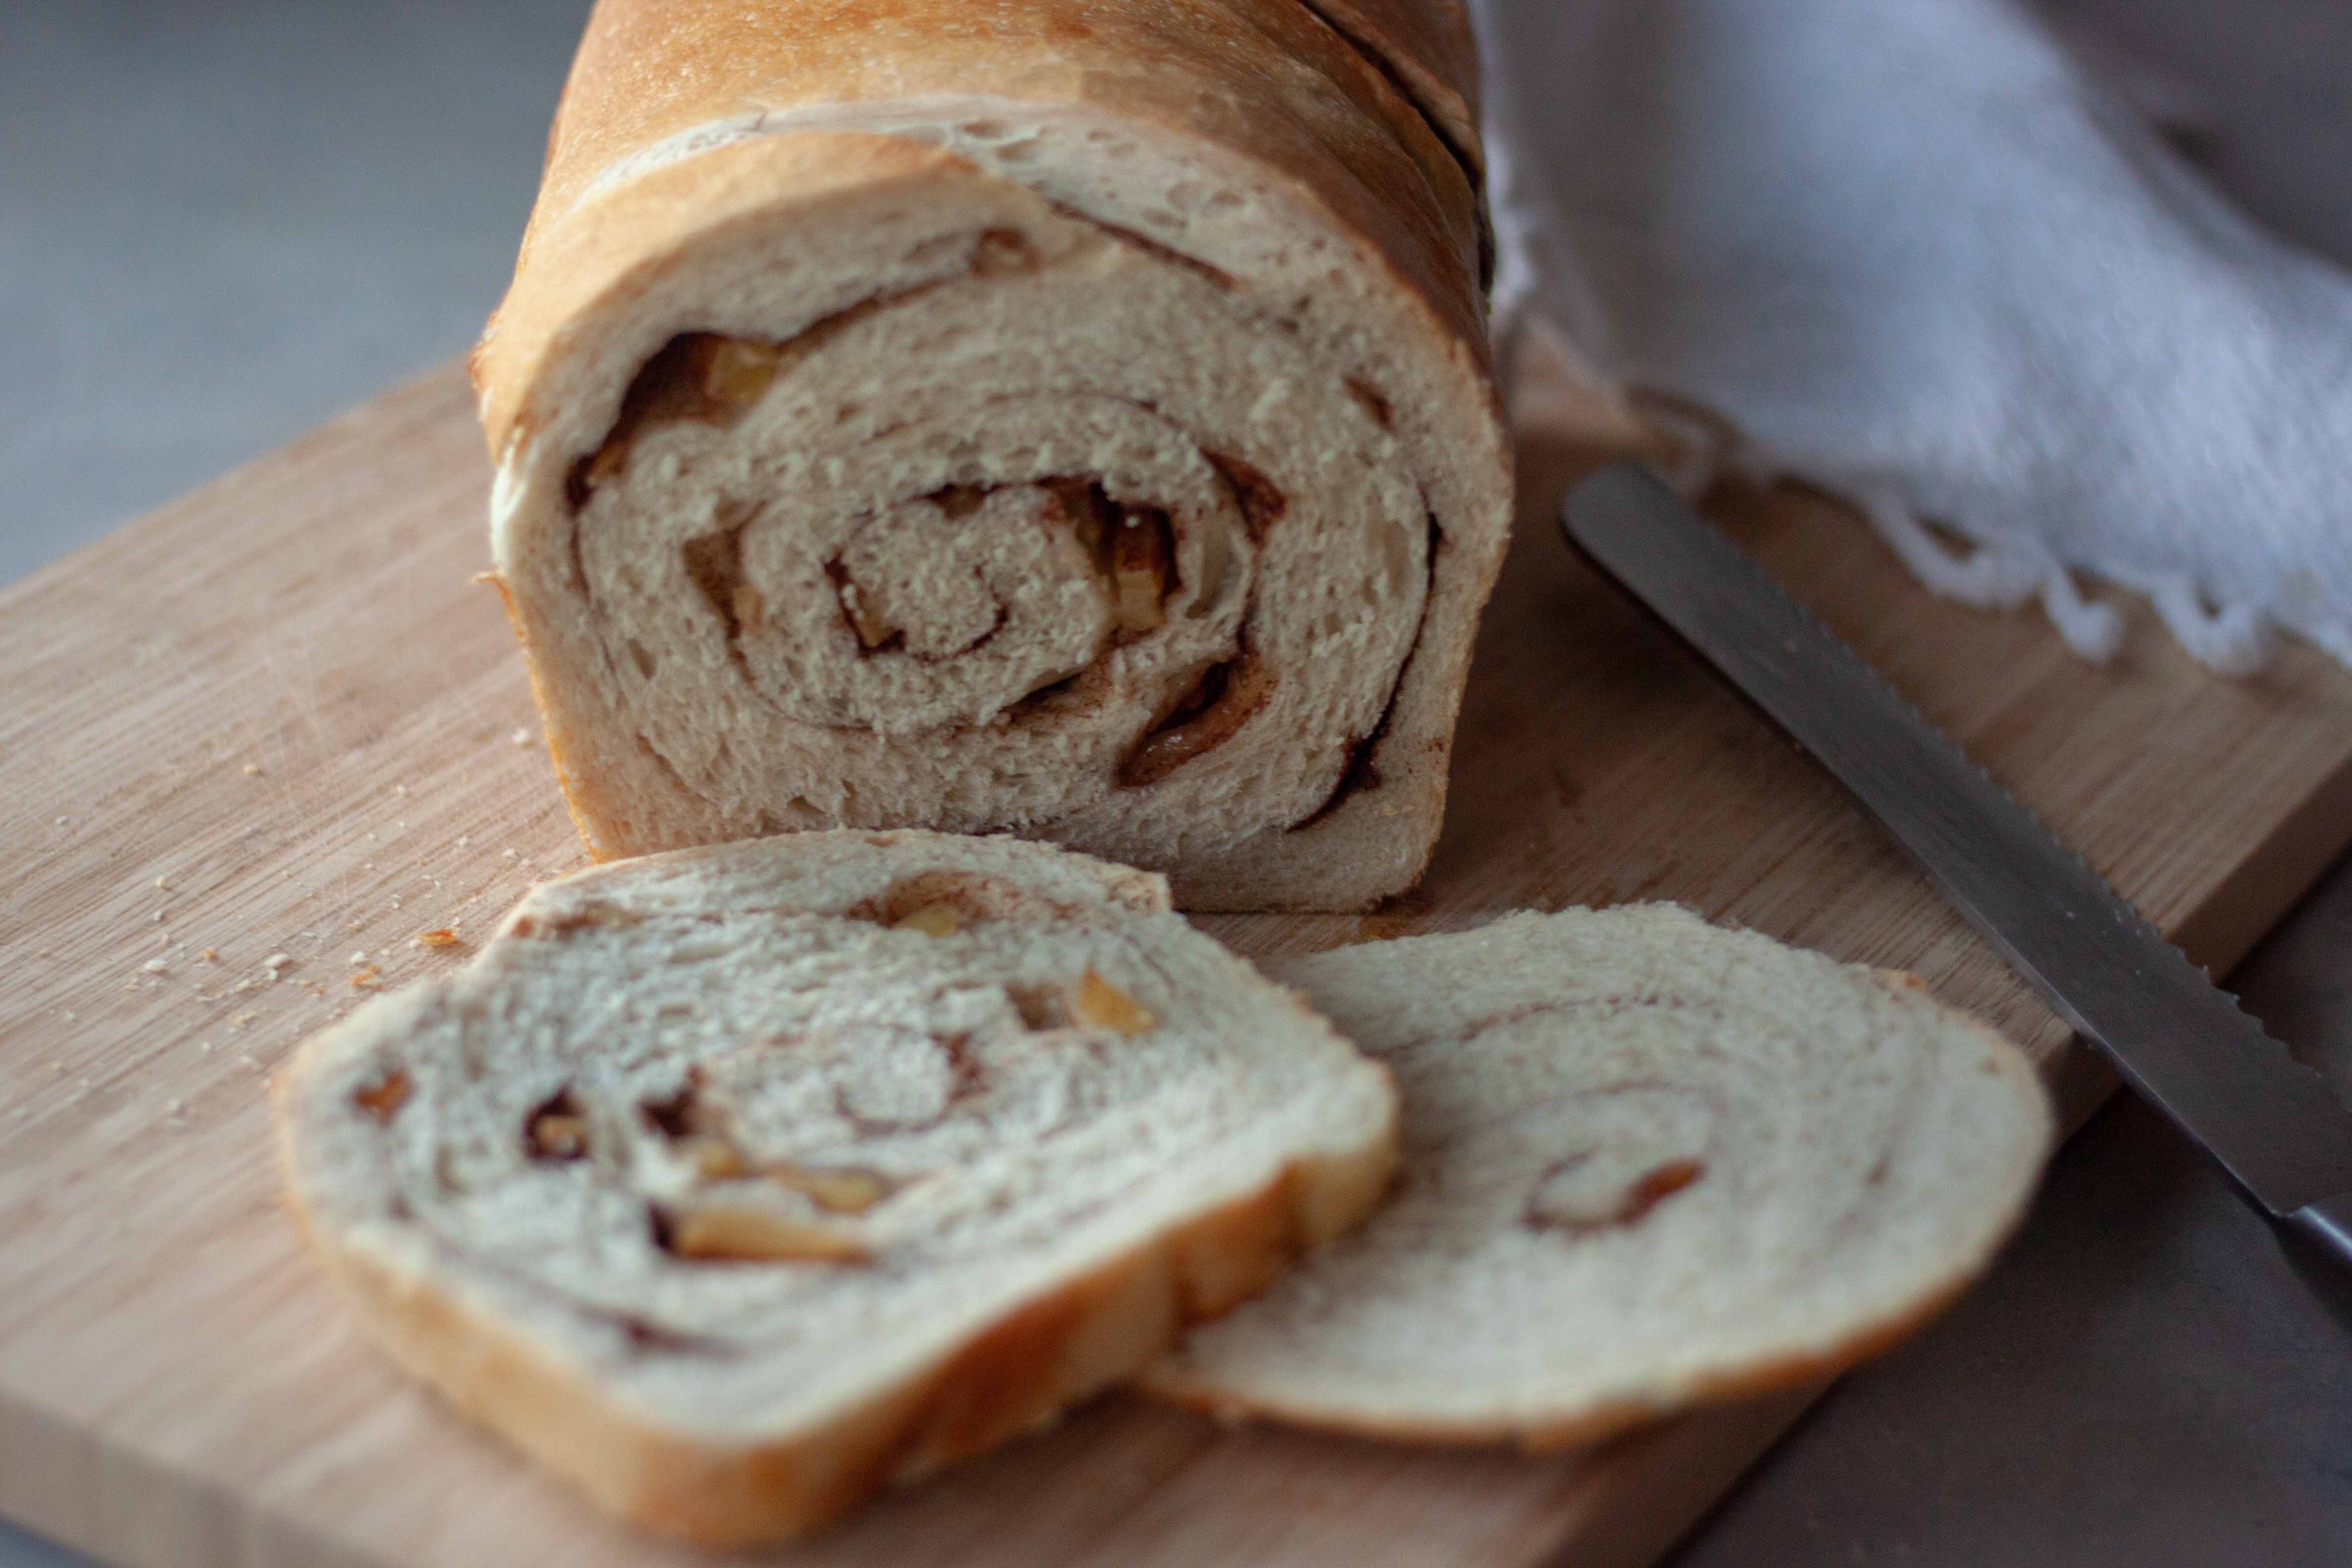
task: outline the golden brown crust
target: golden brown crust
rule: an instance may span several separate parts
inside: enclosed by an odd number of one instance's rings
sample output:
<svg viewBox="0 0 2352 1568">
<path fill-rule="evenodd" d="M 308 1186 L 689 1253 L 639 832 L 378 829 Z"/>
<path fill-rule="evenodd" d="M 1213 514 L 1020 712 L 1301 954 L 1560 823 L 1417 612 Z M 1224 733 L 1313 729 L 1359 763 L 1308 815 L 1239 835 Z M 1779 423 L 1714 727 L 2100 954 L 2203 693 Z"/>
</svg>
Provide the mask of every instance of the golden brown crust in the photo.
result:
<svg viewBox="0 0 2352 1568">
<path fill-rule="evenodd" d="M 1359 47 L 1379 56 L 1440 136 L 1453 148 L 1475 176 L 1484 172 L 1479 118 L 1478 66 L 1475 39 L 1466 8 L 1459 0 L 1304 0 Z"/>
<path fill-rule="evenodd" d="M 1414 105 L 1463 168 L 1476 198 L 1479 279 L 1482 289 L 1492 282 L 1493 244 L 1486 191 L 1475 42 L 1466 8 L 1459 0 L 1302 0 L 1377 65 Z"/>
<path fill-rule="evenodd" d="M 1579 1413 L 1571 1418 L 1550 1422 L 1363 1419 L 1343 1412 L 1294 1408 L 1271 1401 L 1245 1401 L 1194 1384 L 1156 1376 L 1142 1386 L 1156 1400 L 1232 1423 L 1262 1418 L 1374 1440 L 1464 1447 L 1513 1446 L 1532 1454 L 1586 1447 L 1703 1406 L 1740 1402 L 1825 1382 L 1891 1350 L 1937 1317 L 1973 1285 L 1999 1251 L 1996 1247 L 1980 1267 L 1927 1294 L 1899 1315 L 1820 1352 L 1696 1381 L 1663 1402 L 1622 1401 Z"/>
<path fill-rule="evenodd" d="M 508 297 L 472 361 L 493 458 L 505 455 L 550 337 L 570 313 L 540 295 L 578 296 L 573 268 L 614 270 L 614 253 L 658 257 L 724 184 L 708 153 L 693 158 L 667 212 L 645 229 L 590 192 L 617 163 L 713 121 L 814 106 L 975 94 L 1100 110 L 1140 128 L 1227 150 L 1331 216 L 1335 228 L 1363 237 L 1444 330 L 1486 363 L 1478 296 L 1478 196 L 1448 140 L 1338 27 L 1292 0 L 1163 0 L 1152 5 L 1103 7 L 1070 0 L 827 0 L 749 9 L 719 0 L 603 0 L 592 16 L 555 121 L 546 174 Z M 1462 47 L 1468 34 L 1400 0 L 1350 0 L 1330 10 L 1386 41 L 1403 78 L 1463 93 Z M 863 176 L 812 156 L 773 174 L 770 193 L 814 189 Z"/>
</svg>

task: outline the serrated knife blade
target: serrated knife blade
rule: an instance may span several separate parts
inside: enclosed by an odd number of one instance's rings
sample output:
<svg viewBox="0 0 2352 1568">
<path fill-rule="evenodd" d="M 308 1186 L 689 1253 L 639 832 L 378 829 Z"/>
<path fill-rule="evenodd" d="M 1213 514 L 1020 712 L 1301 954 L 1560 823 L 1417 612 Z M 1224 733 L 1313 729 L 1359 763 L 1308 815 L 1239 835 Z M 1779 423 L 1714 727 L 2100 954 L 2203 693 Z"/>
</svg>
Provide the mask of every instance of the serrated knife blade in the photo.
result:
<svg viewBox="0 0 2352 1568">
<path fill-rule="evenodd" d="M 1637 464 L 1601 469 L 1570 493 L 1560 518 L 1565 536 L 1805 747 L 1892 833 L 1959 910 L 2138 1091 L 2203 1146 L 2260 1207 L 2306 1234 L 2352 1268 L 2352 1112 L 2093 870 L 1727 538 Z"/>
</svg>

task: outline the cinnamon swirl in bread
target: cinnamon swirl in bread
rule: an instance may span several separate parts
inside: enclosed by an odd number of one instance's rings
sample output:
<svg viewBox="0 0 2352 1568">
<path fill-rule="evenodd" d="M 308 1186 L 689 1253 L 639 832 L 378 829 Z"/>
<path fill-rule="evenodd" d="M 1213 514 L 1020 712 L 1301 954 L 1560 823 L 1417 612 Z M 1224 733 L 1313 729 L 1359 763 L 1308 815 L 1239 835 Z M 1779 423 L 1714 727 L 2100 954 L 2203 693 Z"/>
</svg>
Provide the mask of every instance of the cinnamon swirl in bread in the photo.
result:
<svg viewBox="0 0 2352 1568">
<path fill-rule="evenodd" d="M 1035 837 L 1167 873 L 1185 908 L 1359 908 L 1412 882 L 1434 842 L 1470 639 L 1508 527 L 1510 462 L 1484 341 L 1473 54 L 1454 0 L 1174 0 L 1111 7 L 1069 0 L 806 0 L 750 7 L 710 0 L 603 0 L 582 44 L 513 284 L 474 362 L 497 482 L 492 549 L 574 816 L 599 858 L 805 828 L 910 826 Z"/>
</svg>

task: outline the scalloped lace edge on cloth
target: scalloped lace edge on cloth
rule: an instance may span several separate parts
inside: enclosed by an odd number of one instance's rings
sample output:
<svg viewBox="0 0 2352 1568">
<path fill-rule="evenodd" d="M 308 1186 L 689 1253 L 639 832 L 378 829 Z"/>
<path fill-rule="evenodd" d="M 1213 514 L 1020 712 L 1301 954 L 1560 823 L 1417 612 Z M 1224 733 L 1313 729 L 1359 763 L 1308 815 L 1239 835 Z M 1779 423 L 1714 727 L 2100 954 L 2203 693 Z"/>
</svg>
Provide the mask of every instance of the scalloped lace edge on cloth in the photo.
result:
<svg viewBox="0 0 2352 1568">
<path fill-rule="evenodd" d="M 2062 639 L 2080 657 L 2095 663 L 2110 658 L 2122 644 L 2125 620 L 2115 605 L 2084 597 L 2076 574 L 2142 594 L 2185 651 L 2200 664 L 2226 676 L 2251 675 L 2270 661 L 2282 629 L 2301 637 L 2352 666 L 2352 626 L 2293 617 L 2273 605 L 2226 602 L 2186 574 L 2141 574 L 2063 559 L 2038 537 L 1974 525 L 1967 517 L 1930 518 L 1913 501 L 1903 476 L 1810 462 L 1763 449 L 1713 410 L 1694 410 L 1673 395 L 1627 384 L 1599 370 L 1595 347 L 1606 342 L 1603 313 L 1582 291 L 1544 204 L 1526 190 L 1510 139 L 1491 116 L 1484 128 L 1496 246 L 1490 319 L 1498 374 L 1506 390 L 1513 386 L 1526 336 L 1538 321 L 1545 323 L 1569 373 L 1614 409 L 1668 438 L 1676 455 L 1660 474 L 1685 500 L 1695 500 L 1726 473 L 1761 482 L 1797 479 L 1848 501 L 1929 592 L 1975 608 L 2010 611 L 2034 598 Z M 1538 307 L 1539 279 L 1551 280 L 1549 311 Z"/>
</svg>

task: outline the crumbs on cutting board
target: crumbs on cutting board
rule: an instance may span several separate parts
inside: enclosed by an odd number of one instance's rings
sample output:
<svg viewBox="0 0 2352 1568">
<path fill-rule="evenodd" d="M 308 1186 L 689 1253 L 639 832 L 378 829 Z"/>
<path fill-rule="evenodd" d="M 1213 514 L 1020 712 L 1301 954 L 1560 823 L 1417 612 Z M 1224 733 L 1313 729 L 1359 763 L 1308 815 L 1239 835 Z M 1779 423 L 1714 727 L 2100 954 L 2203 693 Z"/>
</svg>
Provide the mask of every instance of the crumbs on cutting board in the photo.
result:
<svg viewBox="0 0 2352 1568">
<path fill-rule="evenodd" d="M 247 827 L 229 848 L 238 858 L 212 865 L 184 850 L 163 868 L 152 862 L 119 887 L 114 963 L 83 980 L 121 986 L 118 1028 L 80 1036 L 92 1058 L 58 1063 L 58 1089 L 78 1103 L 131 1093 L 155 1125 L 184 1130 L 206 1123 L 210 1089 L 269 1072 L 294 1040 L 350 1014 L 373 995 L 448 969 L 471 952 L 465 928 L 553 873 L 516 845 L 495 855 L 471 849 L 473 832 L 452 835 L 404 816 L 352 824 L 334 847 L 286 825 Z M 163 1055 L 185 1049 L 177 1073 L 122 1072 L 124 1052 Z M 415 791 L 403 782 L 384 785 L 381 804 L 407 814 L 419 809 Z M 121 1028 L 131 1007 L 169 1007 L 163 1027 Z M 215 754 L 215 766 L 260 779 L 266 768 L 231 754 Z M 86 1003 L 49 1014 L 76 1032 L 93 1015 Z M 426 871 L 471 867 L 476 875 L 451 881 Z M 72 1068 L 89 1071 L 104 1059 L 109 1070 L 78 1081 Z M 396 859 L 421 843 L 425 848 L 410 866 Z M 514 743 L 530 746 L 536 732 L 518 728 Z M 248 894 L 268 905 L 274 891 L 278 907 L 257 911 Z M 43 959 L 68 956 L 45 948 Z"/>
</svg>

